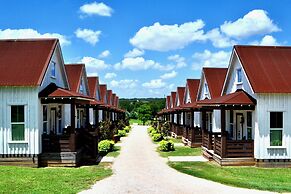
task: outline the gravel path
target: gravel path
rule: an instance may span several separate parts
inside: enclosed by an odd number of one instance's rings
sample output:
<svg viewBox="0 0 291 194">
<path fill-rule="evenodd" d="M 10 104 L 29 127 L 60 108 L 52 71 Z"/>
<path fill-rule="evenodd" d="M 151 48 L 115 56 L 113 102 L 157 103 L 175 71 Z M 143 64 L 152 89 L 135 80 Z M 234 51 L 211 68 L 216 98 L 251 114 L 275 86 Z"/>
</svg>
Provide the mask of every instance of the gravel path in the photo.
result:
<svg viewBox="0 0 291 194">
<path fill-rule="evenodd" d="M 161 158 L 155 150 L 156 148 L 147 134 L 147 127 L 141 126 L 134 126 L 129 136 L 122 144 L 122 149 L 120 154 L 113 164 L 114 175 L 98 182 L 89 190 L 80 193 L 91 193 L 114 194 L 120 193 L 122 194 L 126 193 L 149 194 L 181 194 L 196 193 L 200 194 L 207 193 L 207 194 L 216 193 L 220 194 L 225 193 L 245 194 L 246 193 L 250 194 L 255 193 L 269 193 L 260 191 L 244 189 L 227 186 L 181 173 L 169 167 L 166 163 L 166 158 Z"/>
</svg>

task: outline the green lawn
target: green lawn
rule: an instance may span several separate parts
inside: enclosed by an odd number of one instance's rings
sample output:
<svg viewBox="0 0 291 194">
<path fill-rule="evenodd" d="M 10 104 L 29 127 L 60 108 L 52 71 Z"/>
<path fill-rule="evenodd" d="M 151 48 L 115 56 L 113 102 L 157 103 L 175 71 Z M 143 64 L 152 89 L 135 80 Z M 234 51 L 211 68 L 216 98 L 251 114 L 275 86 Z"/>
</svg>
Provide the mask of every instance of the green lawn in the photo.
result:
<svg viewBox="0 0 291 194">
<path fill-rule="evenodd" d="M 176 146 L 174 151 L 164 152 L 158 150 L 158 151 L 162 157 L 177 156 L 200 156 L 201 154 L 201 150 L 200 146 L 199 148 L 192 148 L 185 146 Z"/>
<path fill-rule="evenodd" d="M 137 119 L 130 119 L 129 122 L 131 126 L 133 124 L 136 123 L 139 125 L 142 125 L 142 121 Z"/>
<path fill-rule="evenodd" d="M 167 137 L 169 138 L 166 138 L 174 142 L 175 143 L 182 143 L 182 139 L 180 138 Z"/>
<path fill-rule="evenodd" d="M 0 183 L 0 193 L 76 193 L 83 190 L 87 189 L 97 181 L 109 176 L 112 175 L 111 165 L 102 163 L 97 166 L 88 166 L 77 168 L 63 168 L 59 167 L 53 168 L 37 168 L 6 166 L 1 166 L 0 169 L 1 180 Z"/>
<path fill-rule="evenodd" d="M 120 153 L 121 147 L 119 146 L 114 146 L 114 147 L 113 151 L 109 152 L 106 156 L 111 157 L 117 157 Z"/>
<path fill-rule="evenodd" d="M 267 168 L 245 167 L 221 167 L 216 164 L 211 163 L 195 162 L 169 162 L 170 166 L 181 172 L 194 176 L 207 179 L 229 185 L 240 187 L 255 189 L 266 190 L 278 192 L 291 192 L 291 168 Z"/>
</svg>

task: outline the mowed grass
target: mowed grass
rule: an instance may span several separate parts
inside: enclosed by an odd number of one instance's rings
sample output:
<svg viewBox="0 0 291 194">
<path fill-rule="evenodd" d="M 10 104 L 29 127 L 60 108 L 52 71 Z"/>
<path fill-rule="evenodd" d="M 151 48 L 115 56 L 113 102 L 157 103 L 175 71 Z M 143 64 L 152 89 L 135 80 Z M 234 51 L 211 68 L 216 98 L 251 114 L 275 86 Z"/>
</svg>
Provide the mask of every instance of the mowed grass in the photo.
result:
<svg viewBox="0 0 291 194">
<path fill-rule="evenodd" d="M 131 126 L 133 124 L 136 123 L 139 125 L 142 125 L 142 121 L 137 119 L 130 119 L 129 122 Z"/>
<path fill-rule="evenodd" d="M 166 139 L 173 141 L 175 143 L 182 143 L 182 139 L 181 138 L 177 138 L 169 137 Z"/>
<path fill-rule="evenodd" d="M 233 186 L 254 189 L 265 190 L 277 192 L 291 192 L 291 168 L 267 168 L 245 167 L 221 167 L 215 164 L 208 162 L 169 162 L 169 165 L 173 168 L 179 171 L 193 176 L 207 179 L 218 182 L 224 184 Z"/>
<path fill-rule="evenodd" d="M 59 167 L 53 168 L 37 168 L 6 166 L 0 166 L 0 174 L 1 178 L 0 185 L 0 193 L 66 193 L 76 193 L 81 191 L 87 189 L 97 181 L 109 176 L 112 175 L 112 172 L 110 164 L 105 164 L 101 163 L 97 166 L 88 166 L 77 168 L 63 168 Z"/>
<path fill-rule="evenodd" d="M 159 155 L 163 157 L 176 156 L 200 156 L 201 154 L 201 150 L 200 146 L 199 148 L 192 148 L 184 146 L 176 146 L 174 151 L 164 152 L 158 150 L 158 152 L 161 154 Z"/>
<path fill-rule="evenodd" d="M 121 147 L 119 146 L 114 146 L 113 151 L 109 152 L 106 156 L 111 157 L 117 157 L 120 153 Z"/>
</svg>

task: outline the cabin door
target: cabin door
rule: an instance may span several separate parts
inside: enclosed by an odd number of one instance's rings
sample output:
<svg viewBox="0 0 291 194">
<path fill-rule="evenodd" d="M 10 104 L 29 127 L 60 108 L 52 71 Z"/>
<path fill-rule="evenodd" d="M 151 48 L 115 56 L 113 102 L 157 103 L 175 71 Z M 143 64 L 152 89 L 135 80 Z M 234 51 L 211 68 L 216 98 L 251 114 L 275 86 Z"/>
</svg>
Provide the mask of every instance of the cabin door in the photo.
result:
<svg viewBox="0 0 291 194">
<path fill-rule="evenodd" d="M 237 113 L 236 116 L 236 140 L 242 140 L 243 138 L 243 130 L 244 118 L 242 113 Z"/>
<path fill-rule="evenodd" d="M 50 113 L 50 132 L 54 132 L 52 133 L 57 134 L 57 124 L 56 120 L 57 122 L 56 115 L 56 108 L 51 108 Z"/>
</svg>

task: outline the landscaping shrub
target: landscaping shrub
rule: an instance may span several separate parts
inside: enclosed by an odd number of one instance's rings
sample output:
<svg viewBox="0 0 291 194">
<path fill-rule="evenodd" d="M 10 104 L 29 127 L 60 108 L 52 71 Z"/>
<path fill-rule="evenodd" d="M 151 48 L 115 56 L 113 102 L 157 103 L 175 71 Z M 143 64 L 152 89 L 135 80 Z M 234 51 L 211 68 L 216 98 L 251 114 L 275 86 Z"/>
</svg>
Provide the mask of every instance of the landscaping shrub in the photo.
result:
<svg viewBox="0 0 291 194">
<path fill-rule="evenodd" d="M 152 135 L 152 140 L 156 142 L 161 141 L 163 138 L 162 134 L 158 133 Z"/>
<path fill-rule="evenodd" d="M 131 129 L 131 126 L 128 126 L 124 127 L 124 130 L 127 132 L 125 133 L 129 133 Z"/>
<path fill-rule="evenodd" d="M 112 139 L 113 137 L 113 130 L 111 129 L 112 123 L 109 121 L 102 121 L 101 123 L 100 121 L 99 132 L 99 139 L 101 140 Z"/>
<path fill-rule="evenodd" d="M 152 136 L 159 133 L 158 132 L 157 130 L 156 130 L 152 130 L 150 134 Z"/>
<path fill-rule="evenodd" d="M 118 134 L 117 135 L 121 137 L 127 136 L 126 135 L 126 131 L 124 130 L 118 130 Z"/>
<path fill-rule="evenodd" d="M 101 155 L 104 155 L 109 152 L 113 150 L 114 146 L 114 142 L 111 140 L 103 140 L 99 142 L 98 145 L 98 150 Z"/>
<path fill-rule="evenodd" d="M 151 126 L 152 127 L 150 127 L 147 129 L 149 134 L 150 133 L 154 130 L 155 130 L 155 128 Z"/>
<path fill-rule="evenodd" d="M 159 150 L 162 151 L 166 151 L 164 152 L 170 151 L 174 151 L 175 149 L 174 150 L 174 145 L 173 141 L 169 140 L 163 140 L 159 142 Z"/>
</svg>

